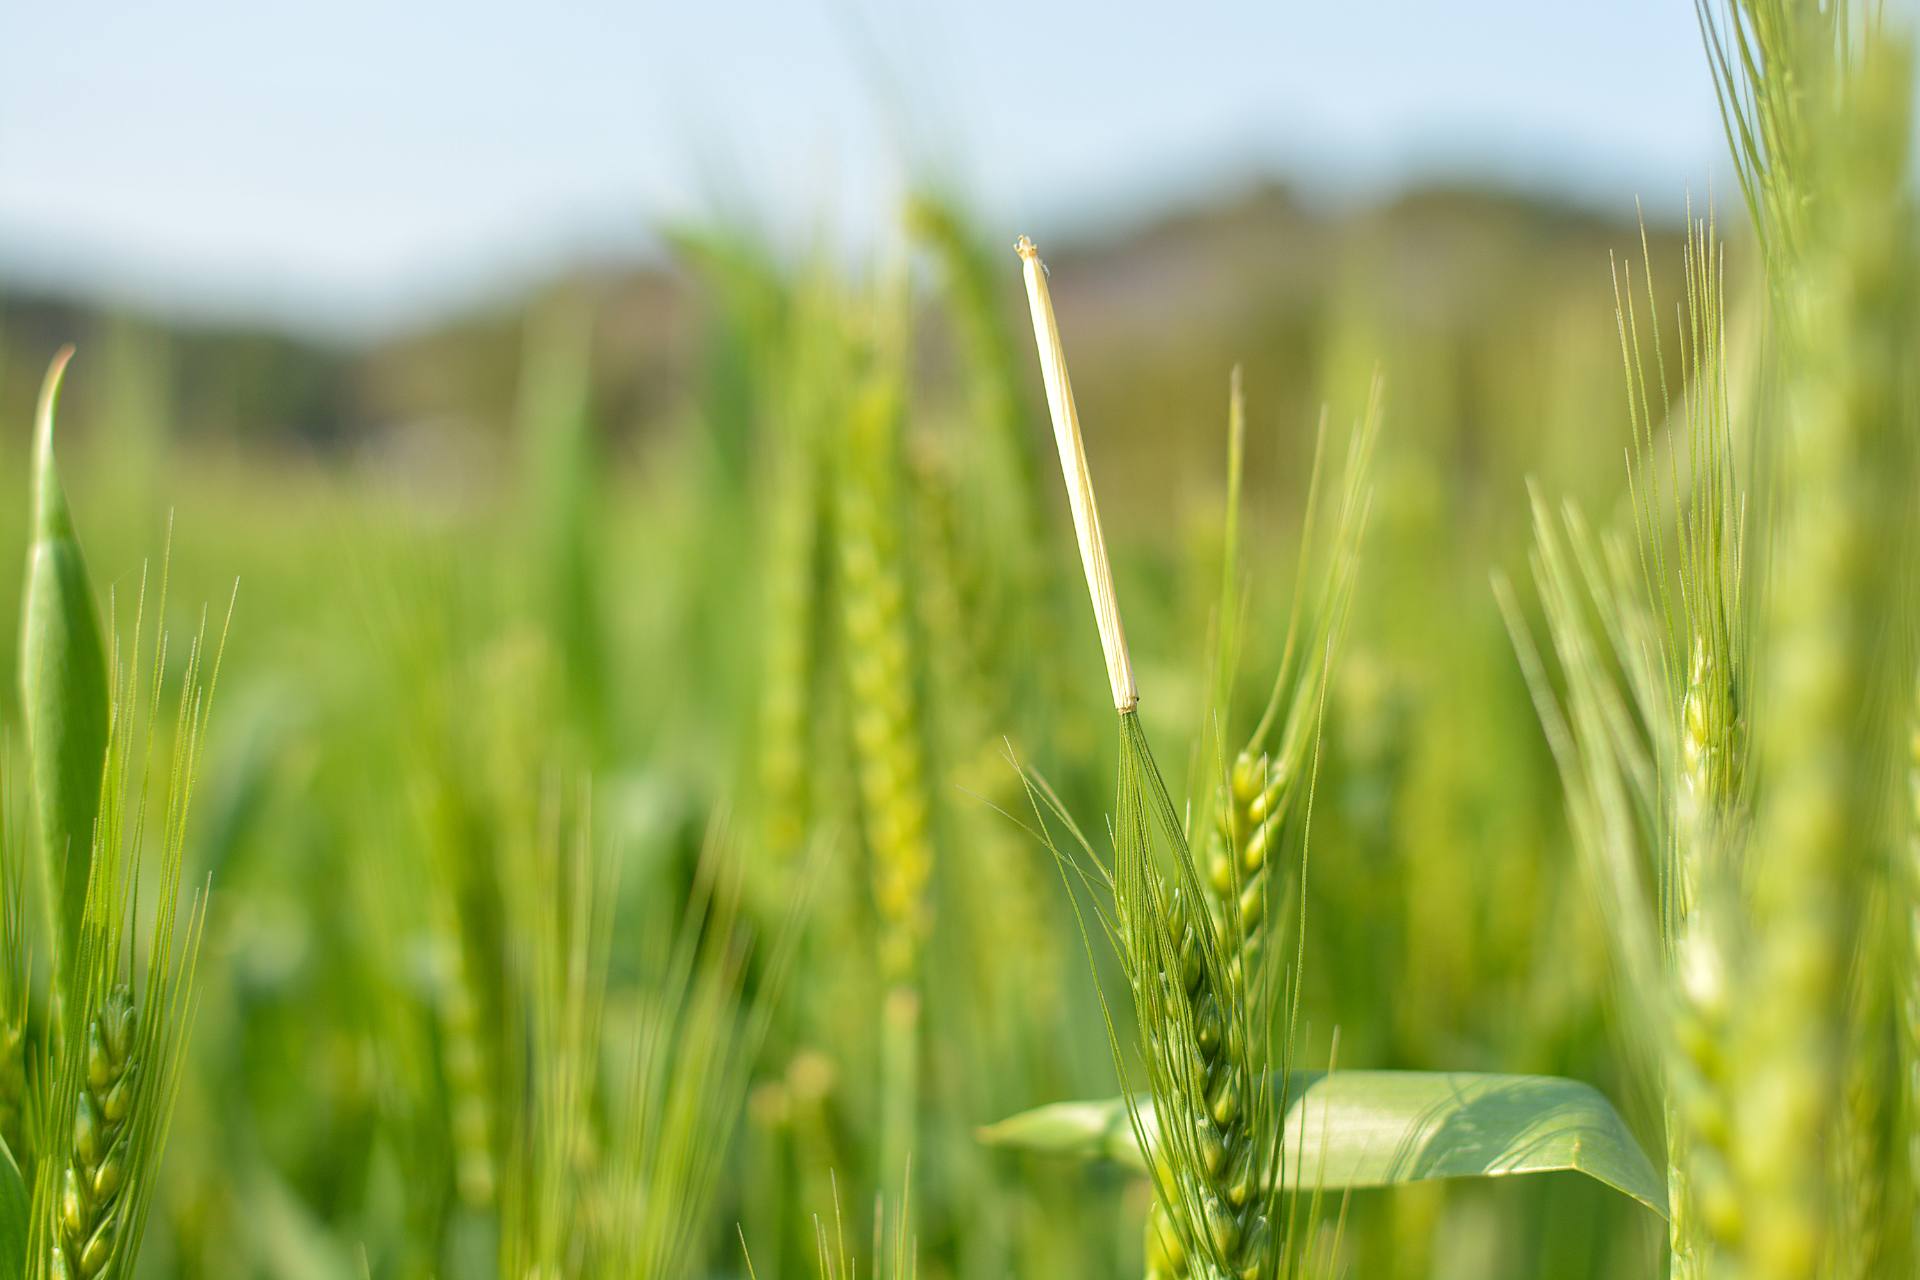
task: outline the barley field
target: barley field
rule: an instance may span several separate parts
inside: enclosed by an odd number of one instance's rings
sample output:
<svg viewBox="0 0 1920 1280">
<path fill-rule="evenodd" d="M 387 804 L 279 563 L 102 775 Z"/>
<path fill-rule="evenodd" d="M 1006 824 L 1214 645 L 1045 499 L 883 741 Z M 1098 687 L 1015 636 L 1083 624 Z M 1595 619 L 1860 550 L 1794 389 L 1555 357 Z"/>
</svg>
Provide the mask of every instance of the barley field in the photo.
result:
<svg viewBox="0 0 1920 1280">
<path fill-rule="evenodd" d="M 563 278 L 449 324 L 357 348 L 0 291 L 0 600 L 19 601 L 0 717 L 0 1274 L 50 1280 L 1020 1277 L 1781 1280 L 1920 1276 L 1920 232 L 1914 183 L 1915 41 L 1901 9 L 1811 0 L 1699 0 L 1695 73 L 1711 91 L 1734 180 L 1631 215 L 1456 183 L 1335 210 L 1265 187 L 1122 234 L 1037 244 L 934 180 L 884 211 L 886 253 L 794 252 L 726 216 L 675 226 L 658 270 Z"/>
</svg>

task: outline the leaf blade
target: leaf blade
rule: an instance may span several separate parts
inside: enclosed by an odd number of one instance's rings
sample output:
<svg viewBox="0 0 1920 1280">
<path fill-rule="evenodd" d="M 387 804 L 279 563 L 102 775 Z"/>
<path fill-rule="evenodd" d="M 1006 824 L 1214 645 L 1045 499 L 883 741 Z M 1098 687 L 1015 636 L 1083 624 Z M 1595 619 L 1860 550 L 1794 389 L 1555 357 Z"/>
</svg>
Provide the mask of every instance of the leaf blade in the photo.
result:
<svg viewBox="0 0 1920 1280">
<path fill-rule="evenodd" d="M 55 411 L 64 372 L 73 348 L 65 348 L 56 356 L 47 373 L 36 416 L 32 485 L 34 512 L 21 612 L 20 683 L 36 829 L 50 908 L 57 991 L 64 992 L 69 985 L 84 904 L 107 740 L 108 696 L 105 653 L 100 624 L 83 557 L 54 460 L 52 440 Z"/>
<path fill-rule="evenodd" d="M 1558 1077 L 1455 1072 L 1345 1071 L 1292 1073 L 1286 1122 L 1287 1165 L 1304 1185 L 1328 1191 L 1380 1188 L 1435 1178 L 1494 1177 L 1553 1172 L 1579 1172 L 1665 1216 L 1666 1198 L 1663 1182 L 1611 1103 L 1589 1084 Z M 1025 1112 L 981 1130 L 979 1137 L 990 1145 L 1115 1162 L 1143 1171 L 1146 1165 L 1128 1119 L 1125 1098 L 1055 1104 Z M 1152 1134 L 1152 1103 L 1140 1098 L 1141 1116 Z"/>
<path fill-rule="evenodd" d="M 29 1194 L 22 1174 L 4 1139 L 0 1137 L 0 1274 L 20 1276 L 26 1274 L 31 1211 Z"/>
</svg>

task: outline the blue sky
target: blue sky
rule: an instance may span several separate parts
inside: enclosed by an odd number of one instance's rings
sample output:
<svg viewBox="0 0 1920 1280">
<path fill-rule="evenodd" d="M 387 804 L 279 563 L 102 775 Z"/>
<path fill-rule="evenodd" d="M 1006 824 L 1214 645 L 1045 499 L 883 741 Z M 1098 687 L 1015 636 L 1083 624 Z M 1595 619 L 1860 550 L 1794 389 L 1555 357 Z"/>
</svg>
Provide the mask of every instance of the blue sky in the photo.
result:
<svg viewBox="0 0 1920 1280">
<path fill-rule="evenodd" d="M 876 0 L 504 4 L 481 0 L 173 0 L 0 5 L 0 268 L 15 278 L 103 290 L 173 307 L 268 314 L 329 327 L 396 322 L 530 277 L 584 252 L 644 252 L 660 220 L 743 209 L 793 241 L 827 233 L 857 253 L 887 233 L 905 174 L 936 168 L 1011 234 L 1125 220 L 1256 173 L 1291 177 L 1335 196 L 1366 193 L 1432 174 L 1484 174 L 1593 199 L 1665 205 L 1719 183 L 1721 138 L 1689 0 L 1381 0 L 1352 4 L 1227 3 L 1168 6 L 977 1 L 948 7 Z"/>
</svg>

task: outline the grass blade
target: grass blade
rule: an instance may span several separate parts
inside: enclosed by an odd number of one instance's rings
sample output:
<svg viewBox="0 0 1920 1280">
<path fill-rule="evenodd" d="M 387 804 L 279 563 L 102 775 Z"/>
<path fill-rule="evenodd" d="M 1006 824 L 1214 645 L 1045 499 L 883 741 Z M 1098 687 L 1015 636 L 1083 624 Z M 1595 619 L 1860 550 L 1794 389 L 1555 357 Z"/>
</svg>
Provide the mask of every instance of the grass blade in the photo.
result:
<svg viewBox="0 0 1920 1280">
<path fill-rule="evenodd" d="M 1590 1085 L 1558 1077 L 1472 1073 L 1390 1071 L 1290 1072 L 1285 1130 L 1289 1162 L 1300 1169 L 1295 1190 L 1347 1191 L 1446 1178 L 1482 1178 L 1569 1171 L 1582 1173 L 1664 1215 L 1667 1195 L 1658 1174 L 1611 1103 Z M 1009 1118 L 980 1131 L 983 1142 L 1007 1149 L 1105 1160 L 1146 1171 L 1126 1098 L 1051 1104 Z M 1157 1131 L 1150 1098 L 1133 1103 L 1150 1140 Z"/>
<path fill-rule="evenodd" d="M 9 1275 L 23 1275 L 26 1269 L 27 1245 L 30 1229 L 30 1200 L 24 1179 L 11 1151 L 0 1140 L 0 1272 Z"/>
<path fill-rule="evenodd" d="M 56 991 L 63 995 L 71 984 L 79 929 L 86 898 L 89 862 L 107 740 L 107 675 L 100 626 L 82 552 L 53 456 L 53 426 L 59 391 L 72 347 L 57 354 L 46 376 L 36 418 L 32 480 L 34 514 L 23 598 L 20 650 L 21 693 L 33 799 L 53 944 Z"/>
</svg>

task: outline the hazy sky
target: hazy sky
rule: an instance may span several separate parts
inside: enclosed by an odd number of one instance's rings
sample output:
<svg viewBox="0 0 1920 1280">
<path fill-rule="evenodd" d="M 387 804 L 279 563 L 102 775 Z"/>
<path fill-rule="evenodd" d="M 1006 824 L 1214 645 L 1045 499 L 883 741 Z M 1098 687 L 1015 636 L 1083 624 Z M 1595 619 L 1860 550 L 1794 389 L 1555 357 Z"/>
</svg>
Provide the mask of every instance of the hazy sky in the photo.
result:
<svg viewBox="0 0 1920 1280">
<path fill-rule="evenodd" d="M 1330 191 L 1369 190 L 1424 174 L 1470 172 L 1592 197 L 1666 204 L 1709 184 L 1722 146 L 1690 0 L 1375 0 L 1371 3 L 1067 4 L 977 0 L 946 6 L 864 0 L 506 4 L 480 0 L 147 0 L 0 4 L 0 266 L 15 278 L 81 284 L 178 306 L 272 312 L 333 325 L 392 320 L 522 278 L 584 249 L 641 249 L 658 221 L 721 207 L 747 211 L 794 239 L 824 232 L 857 246 L 888 228 L 904 173 L 929 166 L 953 177 L 1007 233 L 1124 219 L 1241 175 L 1264 172 L 1308 180 Z"/>
</svg>

